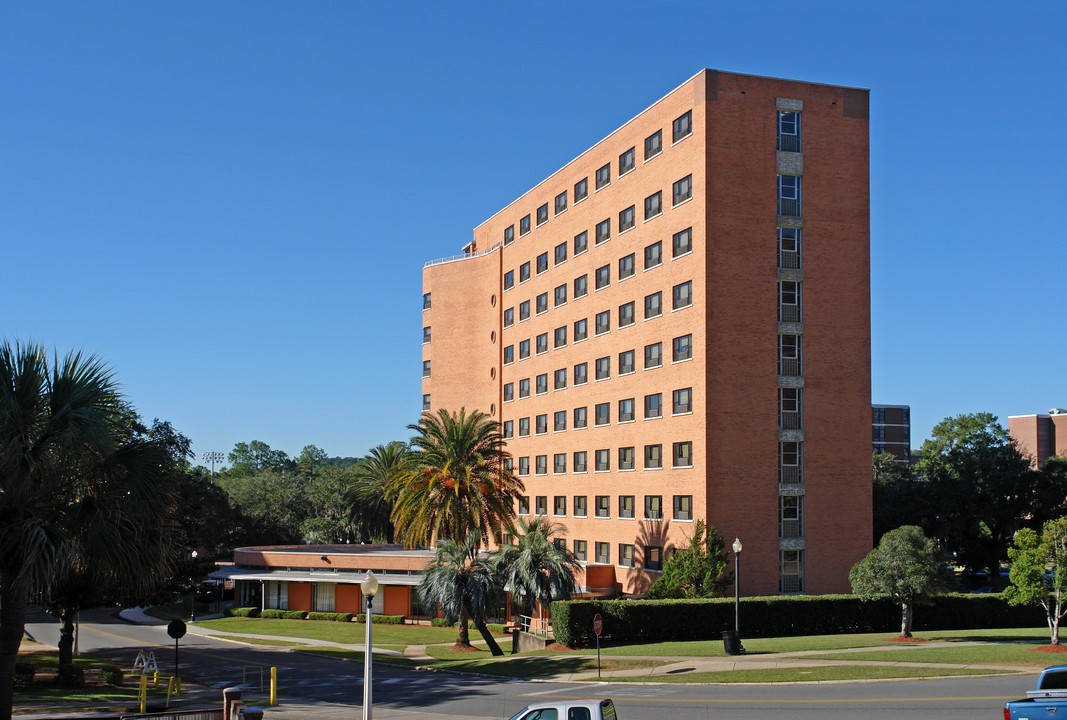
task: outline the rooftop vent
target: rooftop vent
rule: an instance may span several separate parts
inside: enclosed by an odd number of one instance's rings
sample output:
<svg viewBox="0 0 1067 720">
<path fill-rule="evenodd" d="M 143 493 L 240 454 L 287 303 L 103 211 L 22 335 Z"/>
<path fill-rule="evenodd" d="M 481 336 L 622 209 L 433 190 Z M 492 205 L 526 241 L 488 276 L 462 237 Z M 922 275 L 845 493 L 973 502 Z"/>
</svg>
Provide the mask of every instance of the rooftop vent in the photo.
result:
<svg viewBox="0 0 1067 720">
<path fill-rule="evenodd" d="M 1052 415 L 1067 414 L 1067 409 L 1061 408 L 1053 408 L 1049 410 L 1049 414 Z"/>
</svg>

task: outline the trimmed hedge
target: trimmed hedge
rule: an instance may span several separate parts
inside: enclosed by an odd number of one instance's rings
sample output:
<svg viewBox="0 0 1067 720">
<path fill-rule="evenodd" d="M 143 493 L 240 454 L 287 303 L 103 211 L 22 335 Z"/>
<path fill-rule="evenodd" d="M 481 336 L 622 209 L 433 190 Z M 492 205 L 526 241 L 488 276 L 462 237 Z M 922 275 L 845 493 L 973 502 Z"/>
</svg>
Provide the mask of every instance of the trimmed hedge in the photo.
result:
<svg viewBox="0 0 1067 720">
<path fill-rule="evenodd" d="M 306 611 L 294 610 L 265 609 L 260 612 L 260 617 L 264 618 L 279 619 L 292 619 L 303 620 L 307 618 L 308 614 Z"/>
<path fill-rule="evenodd" d="M 99 675 L 101 680 L 106 683 L 113 686 L 118 686 L 122 685 L 124 677 L 123 670 L 116 666 L 111 667 L 106 667 L 101 669 Z"/>
<path fill-rule="evenodd" d="M 373 621 L 376 624 L 384 624 L 401 625 L 405 624 L 405 615 L 375 615 Z M 355 616 L 355 622 L 360 623 L 366 623 L 366 613 L 361 613 Z"/>
<path fill-rule="evenodd" d="M 354 614 L 350 613 L 324 612 L 312 611 L 307 613 L 307 620 L 343 622 L 351 622 Z"/>
<path fill-rule="evenodd" d="M 60 665 L 57 670 L 56 683 L 60 686 L 66 688 L 81 688 L 85 686 L 85 674 L 83 668 L 72 664 L 70 665 Z"/>
<path fill-rule="evenodd" d="M 257 607 L 234 607 L 230 608 L 225 608 L 224 615 L 228 617 L 259 617 L 260 613 L 260 609 Z"/>
<path fill-rule="evenodd" d="M 552 602 L 551 611 L 556 641 L 570 647 L 585 647 L 596 642 L 592 627 L 593 616 L 599 612 L 604 620 L 602 637 L 618 642 L 717 639 L 734 625 L 734 601 L 731 597 L 699 600 L 577 600 Z M 892 631 L 900 628 L 901 610 L 899 604 L 886 597 L 865 603 L 853 595 L 827 595 L 823 596 L 775 596 L 740 599 L 741 634 L 745 638 Z M 1044 626 L 1044 610 L 1034 606 L 1009 606 L 1000 594 L 949 594 L 934 598 L 930 603 L 917 608 L 914 617 L 914 630 L 941 630 Z"/>
<path fill-rule="evenodd" d="M 33 663 L 19 661 L 15 663 L 14 674 L 14 687 L 26 687 L 32 684 L 36 673 L 36 667 Z"/>
</svg>

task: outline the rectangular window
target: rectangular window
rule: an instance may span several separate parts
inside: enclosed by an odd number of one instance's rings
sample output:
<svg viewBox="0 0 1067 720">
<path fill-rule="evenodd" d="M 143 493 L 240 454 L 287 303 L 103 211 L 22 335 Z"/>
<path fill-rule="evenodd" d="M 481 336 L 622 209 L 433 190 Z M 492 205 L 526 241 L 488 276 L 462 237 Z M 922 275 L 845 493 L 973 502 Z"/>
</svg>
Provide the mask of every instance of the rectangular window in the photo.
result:
<svg viewBox="0 0 1067 720">
<path fill-rule="evenodd" d="M 635 165 L 635 148 L 632 147 L 619 156 L 619 174 L 620 176 L 634 169 Z"/>
<path fill-rule="evenodd" d="M 511 225 L 504 229 L 503 242 L 505 246 L 510 245 L 514 240 L 514 225 Z"/>
<path fill-rule="evenodd" d="M 692 227 L 674 234 L 672 243 L 673 249 L 673 257 L 676 258 L 692 251 Z"/>
<path fill-rule="evenodd" d="M 588 182 L 587 178 L 583 178 L 576 183 L 574 187 L 574 202 L 577 203 L 586 198 L 588 193 Z"/>
<path fill-rule="evenodd" d="M 601 403 L 595 405 L 595 425 L 600 426 L 610 424 L 610 403 Z"/>
<path fill-rule="evenodd" d="M 778 150 L 786 152 L 801 152 L 801 117 L 800 113 L 793 111 L 779 111 L 778 116 Z"/>
<path fill-rule="evenodd" d="M 603 542 L 595 542 L 595 562 L 599 564 L 610 564 L 610 547 L 609 543 Z"/>
<path fill-rule="evenodd" d="M 662 395 L 659 393 L 645 395 L 644 402 L 644 419 L 658 418 L 662 416 Z"/>
<path fill-rule="evenodd" d="M 673 467 L 692 467 L 692 442 L 677 442 L 673 444 Z"/>
<path fill-rule="evenodd" d="M 621 233 L 633 228 L 635 224 L 635 206 L 632 205 L 619 213 L 619 232 Z"/>
<path fill-rule="evenodd" d="M 536 394 L 542 394 L 548 392 L 548 377 L 547 373 L 536 375 Z"/>
<path fill-rule="evenodd" d="M 504 311 L 503 318 L 504 328 L 509 327 L 514 324 L 514 307 L 508 308 Z"/>
<path fill-rule="evenodd" d="M 530 397 L 530 382 L 529 378 L 524 378 L 519 381 L 519 399 Z"/>
<path fill-rule="evenodd" d="M 527 234 L 530 230 L 531 216 L 528 214 L 520 219 L 520 236 Z"/>
<path fill-rule="evenodd" d="M 583 473 L 587 472 L 587 453 L 584 451 L 573 452 L 573 472 L 578 473 Z"/>
<path fill-rule="evenodd" d="M 431 405 L 430 394 L 423 394 L 423 406 L 422 408 L 425 413 L 431 409 Z"/>
<path fill-rule="evenodd" d="M 779 538 L 798 538 L 803 537 L 803 496 L 779 496 Z"/>
<path fill-rule="evenodd" d="M 565 191 L 555 197 L 554 205 L 554 209 L 556 216 L 567 209 L 567 192 Z"/>
<path fill-rule="evenodd" d="M 428 344 L 431 340 L 431 326 L 424 326 L 423 331 L 423 344 Z"/>
<path fill-rule="evenodd" d="M 673 339 L 673 362 L 677 362 L 693 358 L 692 357 L 691 335 L 686 335 Z"/>
<path fill-rule="evenodd" d="M 595 245 L 602 244 L 610 239 L 610 218 L 602 221 L 597 224 L 595 230 Z"/>
<path fill-rule="evenodd" d="M 778 267 L 784 269 L 801 269 L 801 245 L 802 231 L 798 228 L 778 228 Z"/>
<path fill-rule="evenodd" d="M 573 415 L 574 420 L 573 425 L 574 429 L 582 429 L 587 427 L 587 408 L 585 407 L 574 408 Z"/>
<path fill-rule="evenodd" d="M 525 359 L 530 357 L 530 340 L 526 339 L 519 342 L 519 360 Z"/>
<path fill-rule="evenodd" d="M 618 517 L 621 518 L 631 519 L 635 517 L 635 500 L 634 496 L 625 495 L 623 496 L 619 496 L 619 508 Z"/>
<path fill-rule="evenodd" d="M 567 430 L 567 411 L 556 411 L 554 414 L 554 431 L 558 432 Z"/>
<path fill-rule="evenodd" d="M 633 324 L 635 321 L 635 303 L 632 301 L 619 307 L 619 319 L 618 321 L 619 327 L 624 327 Z"/>
<path fill-rule="evenodd" d="M 567 243 L 564 242 L 557 245 L 554 250 L 554 265 L 558 265 L 566 261 L 568 256 L 568 250 Z"/>
<path fill-rule="evenodd" d="M 662 445 L 658 444 L 644 446 L 644 469 L 657 469 L 662 468 Z"/>
<path fill-rule="evenodd" d="M 561 326 L 563 327 L 556 328 L 554 332 L 554 339 L 553 346 L 557 349 L 566 346 L 567 342 L 567 326 Z"/>
<path fill-rule="evenodd" d="M 588 279 L 586 274 L 574 279 L 574 298 L 576 299 L 587 295 L 588 289 Z"/>
<path fill-rule="evenodd" d="M 519 306 L 519 318 L 520 322 L 526 320 L 530 317 L 530 312 L 531 304 L 529 300 L 521 302 Z"/>
<path fill-rule="evenodd" d="M 780 175 L 778 178 L 778 214 L 788 216 L 801 216 L 801 178 L 798 176 Z"/>
<path fill-rule="evenodd" d="M 529 496 L 520 496 L 518 499 L 518 514 L 523 515 L 528 515 L 530 510 Z"/>
<path fill-rule="evenodd" d="M 656 292 L 645 297 L 644 304 L 644 319 L 648 319 L 662 315 L 662 292 Z"/>
<path fill-rule="evenodd" d="M 784 594 L 799 593 L 804 592 L 803 571 L 803 550 L 780 550 L 780 592 Z"/>
<path fill-rule="evenodd" d="M 504 439 L 509 439 L 513 438 L 514 434 L 514 421 L 508 420 L 503 422 L 503 435 Z"/>
<path fill-rule="evenodd" d="M 693 504 L 691 495 L 677 495 L 673 497 L 674 515 L 674 520 L 693 520 Z"/>
<path fill-rule="evenodd" d="M 779 322 L 801 322 L 801 283 L 796 281 L 779 281 Z"/>
<path fill-rule="evenodd" d="M 659 191 L 649 196 L 644 200 L 644 218 L 646 221 L 662 213 L 662 192 Z"/>
<path fill-rule="evenodd" d="M 596 517 L 600 517 L 605 518 L 610 517 L 610 496 L 596 496 L 595 503 Z"/>
<path fill-rule="evenodd" d="M 610 470 L 610 459 L 609 450 L 605 449 L 600 449 L 595 451 L 595 466 L 594 468 L 597 472 Z"/>
<path fill-rule="evenodd" d="M 644 499 L 644 518 L 650 520 L 663 520 L 662 503 L 662 496 L 656 495 L 646 495 Z"/>
<path fill-rule="evenodd" d="M 574 249 L 573 251 L 575 256 L 579 255 L 587 250 L 587 231 L 583 231 L 574 237 Z"/>
<path fill-rule="evenodd" d="M 635 255 L 632 253 L 619 259 L 619 279 L 620 281 L 634 275 L 635 271 Z"/>
<path fill-rule="evenodd" d="M 619 353 L 619 375 L 631 373 L 635 371 L 635 350 L 630 350 Z"/>
<path fill-rule="evenodd" d="M 595 334 L 599 335 L 610 331 L 610 311 L 604 311 L 597 314 L 595 318 Z"/>
<path fill-rule="evenodd" d="M 673 184 L 673 205 L 676 206 L 692 198 L 692 176 L 690 175 L 681 179 Z"/>
<path fill-rule="evenodd" d="M 554 496 L 553 511 L 554 516 L 565 516 L 567 509 L 567 500 L 566 496 Z"/>
<path fill-rule="evenodd" d="M 540 294 L 536 297 L 536 314 L 541 314 L 547 312 L 548 308 L 548 292 Z"/>
<path fill-rule="evenodd" d="M 677 389 L 673 393 L 673 415 L 692 413 L 692 388 Z"/>
<path fill-rule="evenodd" d="M 535 513 L 538 515 L 543 515 L 547 514 L 547 496 L 535 496 Z"/>
<path fill-rule="evenodd" d="M 505 291 L 510 290 L 514 285 L 514 270 L 508 270 L 504 275 L 504 281 L 503 285 Z"/>
<path fill-rule="evenodd" d="M 802 375 L 802 335 L 779 335 L 779 375 L 796 377 Z"/>
<path fill-rule="evenodd" d="M 780 416 L 780 429 L 802 429 L 802 391 L 798 388 L 779 388 L 779 394 Z"/>
<path fill-rule="evenodd" d="M 654 343 L 645 346 L 644 357 L 644 368 L 647 369 L 662 366 L 662 343 Z"/>
<path fill-rule="evenodd" d="M 559 307 L 567 302 L 567 284 L 565 283 L 555 288 L 554 293 L 554 307 Z"/>
<path fill-rule="evenodd" d="M 588 379 L 587 376 L 587 363 L 583 363 L 575 364 L 573 371 L 573 385 L 581 385 L 586 383 Z"/>
<path fill-rule="evenodd" d="M 619 449 L 619 470 L 631 470 L 635 469 L 635 447 L 624 447 Z"/>
<path fill-rule="evenodd" d="M 581 562 L 585 562 L 587 559 L 587 541 L 583 540 L 573 540 L 573 552 L 575 559 Z"/>
<path fill-rule="evenodd" d="M 644 160 L 646 161 L 659 154 L 662 150 L 662 131 L 658 130 L 644 140 Z"/>
<path fill-rule="evenodd" d="M 530 432 L 530 421 L 528 417 L 519 419 L 519 437 L 525 437 L 529 436 Z"/>
<path fill-rule="evenodd" d="M 610 265 L 605 265 L 595 270 L 595 286 L 597 290 L 599 290 L 610 285 Z"/>
<path fill-rule="evenodd" d="M 431 307 L 431 293 L 424 293 L 423 298 L 423 310 L 430 309 Z"/>
<path fill-rule="evenodd" d="M 606 186 L 610 183 L 610 163 L 604 165 L 596 171 L 596 177 L 595 186 L 596 190 L 599 190 Z"/>
<path fill-rule="evenodd" d="M 646 546 L 644 551 L 645 555 L 644 569 L 650 571 L 662 571 L 662 546 Z"/>
<path fill-rule="evenodd" d="M 509 345 L 504 348 L 504 364 L 511 364 L 514 360 L 514 345 Z"/>
<path fill-rule="evenodd" d="M 544 333 L 540 334 L 536 337 L 536 353 L 540 354 L 544 353 L 548 351 L 548 333 Z"/>
<path fill-rule="evenodd" d="M 547 474 L 547 455 L 538 455 L 535 459 L 535 475 L 543 475 Z"/>
<path fill-rule="evenodd" d="M 519 457 L 519 467 L 518 474 L 521 476 L 525 476 L 529 475 L 529 457 Z"/>
<path fill-rule="evenodd" d="M 537 208 L 536 214 L 537 220 L 538 227 L 548 221 L 548 204 L 546 203 L 541 206 Z"/>
<path fill-rule="evenodd" d="M 604 357 L 596 360 L 595 363 L 595 376 L 596 380 L 600 380 L 610 378 L 610 357 Z"/>
<path fill-rule="evenodd" d="M 677 285 L 673 287 L 673 309 L 675 310 L 692 305 L 692 281 L 688 281 Z"/>
<path fill-rule="evenodd" d="M 524 282 L 530 279 L 531 275 L 531 263 L 528 261 L 520 265 L 519 274 L 519 279 L 520 283 Z"/>
<path fill-rule="evenodd" d="M 635 420 L 635 403 L 633 398 L 619 400 L 618 418 L 618 422 L 629 422 Z"/>
<path fill-rule="evenodd" d="M 587 496 L 574 496 L 573 503 L 573 515 L 576 517 L 587 517 Z"/>
<path fill-rule="evenodd" d="M 691 111 L 689 111 L 673 121 L 673 142 L 676 143 L 680 140 L 688 136 L 692 133 L 692 124 Z"/>
<path fill-rule="evenodd" d="M 578 342 L 587 338 L 587 319 L 582 319 L 574 322 L 574 342 Z"/>
<path fill-rule="evenodd" d="M 539 274 L 546 272 L 549 267 L 549 262 L 548 253 L 546 252 L 537 256 L 536 261 L 536 273 Z"/>
<path fill-rule="evenodd" d="M 423 377 L 430 377 L 431 373 L 431 360 L 425 360 L 422 364 L 423 369 L 422 374 Z"/>
<path fill-rule="evenodd" d="M 331 582 L 329 583 L 312 583 L 312 610 L 318 612 L 333 612 L 335 607 L 335 584 Z M 288 598 L 286 598 L 287 603 L 288 605 Z"/>
<path fill-rule="evenodd" d="M 662 263 L 662 242 L 656 242 L 646 247 L 644 251 L 644 269 L 647 270 Z"/>
</svg>

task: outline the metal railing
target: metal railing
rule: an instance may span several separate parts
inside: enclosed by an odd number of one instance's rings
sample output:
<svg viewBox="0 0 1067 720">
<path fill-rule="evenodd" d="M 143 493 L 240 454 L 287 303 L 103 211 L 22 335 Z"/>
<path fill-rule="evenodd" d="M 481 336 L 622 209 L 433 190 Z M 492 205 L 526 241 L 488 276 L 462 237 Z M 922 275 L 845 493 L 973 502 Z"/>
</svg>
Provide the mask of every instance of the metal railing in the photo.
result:
<svg viewBox="0 0 1067 720">
<path fill-rule="evenodd" d="M 800 307 L 797 305 L 781 303 L 779 311 L 779 322 L 801 322 L 801 316 Z"/>
<path fill-rule="evenodd" d="M 465 253 L 428 261 L 424 264 L 424 268 L 436 265 L 470 259 L 482 256 L 493 252 L 502 246 L 502 242 L 498 242 L 485 250 L 472 253 Z"/>
<path fill-rule="evenodd" d="M 780 426 L 782 430 L 803 429 L 801 412 L 783 411 L 780 414 Z"/>
<path fill-rule="evenodd" d="M 799 269 L 801 266 L 801 259 L 799 251 L 781 250 L 779 252 L 779 268 L 784 269 Z"/>
<path fill-rule="evenodd" d="M 519 630 L 545 638 L 552 634 L 552 630 L 550 622 L 541 617 L 536 617 L 524 615 L 519 615 Z"/>
<path fill-rule="evenodd" d="M 782 484 L 802 484 L 803 481 L 802 468 L 798 466 L 780 466 L 779 481 Z"/>
<path fill-rule="evenodd" d="M 787 152 L 800 152 L 800 140 L 799 136 L 791 134 L 781 133 L 779 135 L 779 150 Z"/>
<path fill-rule="evenodd" d="M 802 375 L 801 368 L 801 363 L 800 359 L 794 358 L 781 358 L 779 365 L 779 375 L 784 376 L 789 376 L 798 377 Z"/>
<path fill-rule="evenodd" d="M 803 536 L 802 520 L 797 519 L 781 519 L 780 524 L 780 532 L 779 537 L 784 538 L 798 538 Z"/>
<path fill-rule="evenodd" d="M 800 216 L 800 200 L 789 198 L 779 198 L 779 203 L 778 214 L 784 216 Z"/>
<path fill-rule="evenodd" d="M 799 593 L 803 591 L 803 577 L 796 575 L 781 575 L 781 593 Z"/>
</svg>

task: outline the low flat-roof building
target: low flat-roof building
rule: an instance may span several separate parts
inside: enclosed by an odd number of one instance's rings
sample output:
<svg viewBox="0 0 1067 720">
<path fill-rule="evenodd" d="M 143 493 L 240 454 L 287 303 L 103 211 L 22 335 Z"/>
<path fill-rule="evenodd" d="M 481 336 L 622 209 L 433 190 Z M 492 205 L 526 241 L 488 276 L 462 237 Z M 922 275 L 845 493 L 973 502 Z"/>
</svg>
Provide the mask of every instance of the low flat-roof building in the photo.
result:
<svg viewBox="0 0 1067 720">
<path fill-rule="evenodd" d="M 1008 429 L 1010 434 L 1018 443 L 1020 450 L 1031 455 L 1032 465 L 1035 469 L 1042 469 L 1049 456 L 1067 455 L 1067 409 L 1053 408 L 1046 414 L 1037 414 L 1008 416 Z"/>
</svg>

